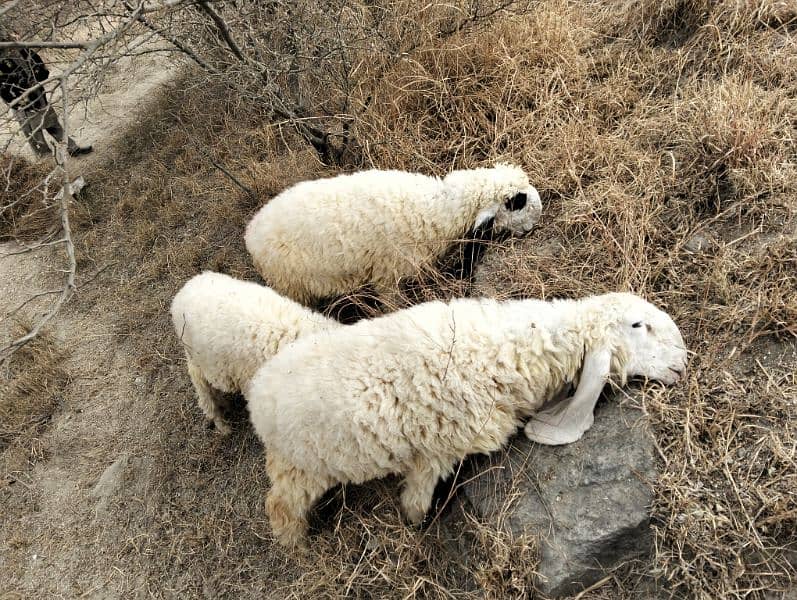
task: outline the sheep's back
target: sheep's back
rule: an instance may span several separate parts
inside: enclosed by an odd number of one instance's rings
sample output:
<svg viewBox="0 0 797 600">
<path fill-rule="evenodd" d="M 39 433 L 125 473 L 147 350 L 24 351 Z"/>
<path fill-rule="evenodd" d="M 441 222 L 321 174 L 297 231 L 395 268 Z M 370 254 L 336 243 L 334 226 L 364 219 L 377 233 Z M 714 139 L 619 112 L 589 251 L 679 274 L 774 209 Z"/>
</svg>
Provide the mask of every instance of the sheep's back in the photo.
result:
<svg viewBox="0 0 797 600">
<path fill-rule="evenodd" d="M 373 170 L 327 179 L 303 182 L 282 192 L 258 212 L 247 227 L 246 245 L 258 269 L 266 280 L 277 289 L 301 301 L 349 292 L 367 283 L 392 284 L 399 277 L 414 274 L 432 257 L 436 257 L 444 246 L 438 223 L 447 218 L 440 206 L 443 201 L 444 189 L 440 180 L 415 173 Z"/>
<path fill-rule="evenodd" d="M 171 312 L 176 334 L 185 348 L 189 359 L 199 367 L 212 386 L 225 391 L 237 391 L 249 380 L 260 365 L 274 355 L 280 347 L 309 332 L 332 326 L 335 322 L 302 307 L 267 288 L 251 282 L 240 281 L 222 274 L 206 272 L 193 278 L 178 292 L 172 303 Z"/>
</svg>

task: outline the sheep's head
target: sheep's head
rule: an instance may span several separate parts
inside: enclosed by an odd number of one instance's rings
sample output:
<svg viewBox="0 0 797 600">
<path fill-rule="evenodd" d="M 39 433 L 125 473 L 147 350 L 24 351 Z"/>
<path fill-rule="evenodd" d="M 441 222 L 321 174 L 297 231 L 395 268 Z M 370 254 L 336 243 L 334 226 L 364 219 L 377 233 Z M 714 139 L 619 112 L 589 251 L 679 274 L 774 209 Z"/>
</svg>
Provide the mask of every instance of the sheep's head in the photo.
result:
<svg viewBox="0 0 797 600">
<path fill-rule="evenodd" d="M 676 383 L 683 375 L 687 364 L 687 353 L 684 341 L 678 328 L 669 315 L 641 298 L 631 294 L 617 294 L 619 305 L 618 317 L 614 324 L 626 352 L 625 377 L 642 377 L 660 382 L 668 385 Z"/>
<path fill-rule="evenodd" d="M 452 172 L 445 179 L 446 184 L 456 188 L 461 193 L 477 199 L 480 208 L 472 228 L 476 231 L 489 223 L 494 231 L 508 233 L 512 235 L 525 235 L 534 227 L 540 218 L 542 207 L 538 191 L 531 185 L 525 172 L 516 165 L 500 164 L 495 167 Z"/>
<path fill-rule="evenodd" d="M 524 235 L 531 231 L 540 218 L 542 207 L 539 192 L 531 185 L 506 197 L 496 208 L 494 218 L 494 228 L 499 231 L 505 231 L 514 235 Z"/>
</svg>

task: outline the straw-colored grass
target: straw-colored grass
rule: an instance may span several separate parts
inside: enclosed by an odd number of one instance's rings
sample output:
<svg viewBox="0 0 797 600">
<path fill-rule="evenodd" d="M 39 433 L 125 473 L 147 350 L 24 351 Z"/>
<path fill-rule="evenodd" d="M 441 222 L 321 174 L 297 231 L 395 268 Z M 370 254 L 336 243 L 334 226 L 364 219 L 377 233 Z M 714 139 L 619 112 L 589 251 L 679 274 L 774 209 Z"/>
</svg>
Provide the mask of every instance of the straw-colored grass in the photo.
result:
<svg viewBox="0 0 797 600">
<path fill-rule="evenodd" d="M 13 355 L 0 381 L 0 477 L 13 480 L 17 471 L 23 471 L 45 455 L 40 438 L 57 409 L 62 397 L 63 387 L 69 379 L 63 366 L 64 352 L 57 340 L 46 331 Z M 15 331 L 18 337 L 27 333 L 27 329 L 17 325 Z"/>
</svg>

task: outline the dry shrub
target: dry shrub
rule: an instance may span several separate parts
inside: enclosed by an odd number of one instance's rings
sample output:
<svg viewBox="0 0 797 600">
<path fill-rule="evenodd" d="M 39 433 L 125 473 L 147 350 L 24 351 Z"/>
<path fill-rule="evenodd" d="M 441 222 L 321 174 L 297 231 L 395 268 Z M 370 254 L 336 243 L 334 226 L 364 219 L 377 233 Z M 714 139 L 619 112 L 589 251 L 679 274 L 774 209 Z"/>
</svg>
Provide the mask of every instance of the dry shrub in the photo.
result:
<svg viewBox="0 0 797 600">
<path fill-rule="evenodd" d="M 51 334 L 44 332 L 13 355 L 0 382 L 0 472 L 4 477 L 41 457 L 43 453 L 38 439 L 61 401 L 63 387 L 69 379 L 63 368 L 64 351 Z M 27 334 L 27 328 L 16 327 L 15 338 Z"/>
<path fill-rule="evenodd" d="M 741 597 L 766 588 L 779 589 L 794 577 L 794 538 L 786 532 L 794 525 L 796 468 L 783 449 L 794 445 L 793 380 L 797 285 L 793 233 L 795 202 L 795 48 L 784 27 L 761 21 L 761 10 L 742 3 L 686 1 L 628 3 L 629 14 L 610 6 L 588 9 L 556 1 L 541 3 L 535 14 L 426 46 L 386 75 L 361 127 L 381 143 L 367 147 L 374 163 L 437 172 L 509 158 L 523 164 L 543 195 L 545 211 L 538 231 L 528 239 L 510 241 L 491 255 L 478 277 L 477 291 L 497 296 L 572 297 L 618 289 L 633 289 L 668 309 L 680 324 L 695 355 L 689 385 L 661 392 L 648 407 L 665 464 L 653 513 L 657 531 L 657 554 L 644 571 L 674 592 L 691 597 Z M 705 235 L 712 243 L 697 251 L 691 250 L 694 235 Z M 762 366 L 731 377 L 738 362 Z M 764 356 L 757 340 L 768 339 L 774 349 Z M 614 590 L 628 595 L 634 584 L 629 581 Z M 767 464 L 779 465 L 771 474 L 756 467 Z"/>
<path fill-rule="evenodd" d="M 709 277 L 717 299 L 722 302 L 721 306 L 714 307 L 714 318 L 718 326 L 744 334 L 750 343 L 756 337 L 770 334 L 797 336 L 797 298 L 793 295 L 797 287 L 797 237 L 783 237 L 770 244 L 765 244 L 751 252 L 737 252 L 727 249 L 716 262 L 716 267 Z"/>
</svg>

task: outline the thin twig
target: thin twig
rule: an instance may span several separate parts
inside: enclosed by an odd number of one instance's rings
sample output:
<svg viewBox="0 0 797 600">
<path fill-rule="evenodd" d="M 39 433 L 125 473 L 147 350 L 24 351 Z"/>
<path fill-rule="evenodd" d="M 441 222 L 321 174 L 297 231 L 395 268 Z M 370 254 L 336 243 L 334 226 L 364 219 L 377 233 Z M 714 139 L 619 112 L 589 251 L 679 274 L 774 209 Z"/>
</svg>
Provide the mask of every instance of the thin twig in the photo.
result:
<svg viewBox="0 0 797 600">
<path fill-rule="evenodd" d="M 257 196 L 252 188 L 243 183 L 232 173 L 228 170 L 222 165 L 217 162 L 213 158 L 209 156 L 209 159 L 212 165 L 218 169 L 227 176 L 253 200 L 257 200 Z"/>
<path fill-rule="evenodd" d="M 48 290 L 34 294 L 21 303 L 12 310 L 2 319 L 0 319 L 0 324 L 13 316 L 20 310 L 25 306 L 34 300 L 40 297 L 48 295 L 58 294 L 62 292 L 62 288 L 52 290 Z"/>
<path fill-rule="evenodd" d="M 21 0 L 12 0 L 6 4 L 1 8 L 0 9 L 0 16 L 2 16 L 7 12 L 11 10 L 17 6 L 17 4 L 19 4 Z"/>
<path fill-rule="evenodd" d="M 0 259 L 32 252 L 41 248 L 56 245 L 67 241 L 61 237 L 60 239 L 47 242 L 43 242 L 33 245 L 24 247 L 20 250 L 10 252 L 0 255 Z"/>
<path fill-rule="evenodd" d="M 221 35 L 229 48 L 240 61 L 245 63 L 249 62 L 232 36 L 228 26 L 224 19 L 209 6 L 206 0 L 197 0 L 197 3 L 201 10 L 207 14 L 212 19 Z"/>
<path fill-rule="evenodd" d="M 22 42 L 18 41 L 12 41 L 8 42 L 0 42 L 0 49 L 7 48 L 38 48 L 77 49 L 86 49 L 90 44 L 90 42 L 84 42 L 68 41 L 64 42 L 46 41 L 26 41 Z"/>
</svg>

